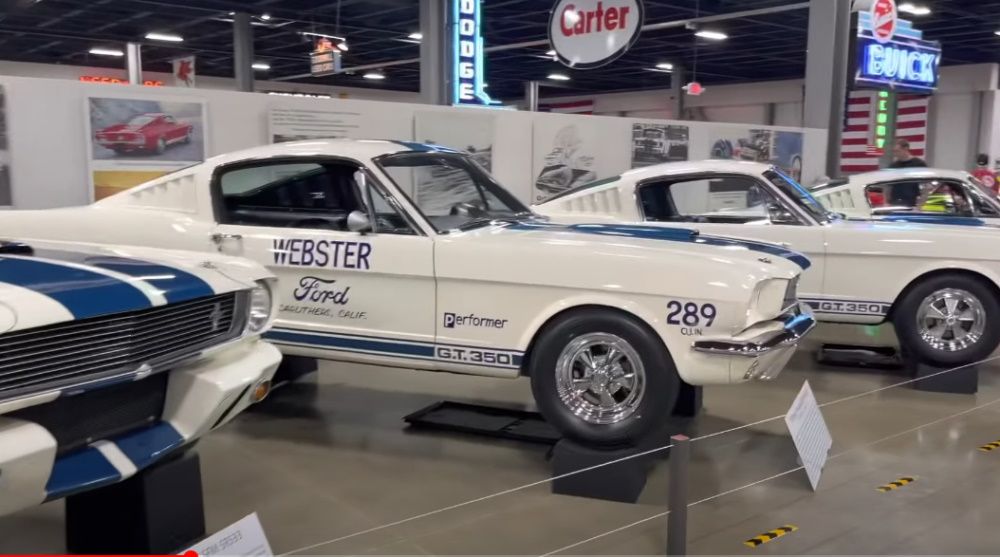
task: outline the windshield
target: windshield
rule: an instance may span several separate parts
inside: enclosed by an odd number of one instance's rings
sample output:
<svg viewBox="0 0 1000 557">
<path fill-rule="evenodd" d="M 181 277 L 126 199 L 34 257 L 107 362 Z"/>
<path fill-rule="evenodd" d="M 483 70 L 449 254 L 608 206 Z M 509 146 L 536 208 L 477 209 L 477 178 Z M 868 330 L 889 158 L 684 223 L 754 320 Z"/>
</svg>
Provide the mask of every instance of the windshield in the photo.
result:
<svg viewBox="0 0 1000 557">
<path fill-rule="evenodd" d="M 991 189 L 983 185 L 970 175 L 966 176 L 965 183 L 970 185 L 970 193 L 972 194 L 973 202 L 978 212 L 984 216 L 1000 216 L 1000 202 Z"/>
<path fill-rule="evenodd" d="M 502 187 L 480 166 L 465 154 L 409 152 L 380 157 L 376 162 L 381 168 L 439 232 L 457 229 L 467 229 L 488 224 L 493 220 L 531 215 L 530 210 Z"/>
<path fill-rule="evenodd" d="M 787 196 L 797 203 L 797 205 L 815 218 L 820 222 L 827 222 L 834 219 L 834 215 L 825 209 L 820 202 L 816 199 L 801 185 L 796 181 L 780 171 L 771 169 L 763 174 Z"/>
</svg>

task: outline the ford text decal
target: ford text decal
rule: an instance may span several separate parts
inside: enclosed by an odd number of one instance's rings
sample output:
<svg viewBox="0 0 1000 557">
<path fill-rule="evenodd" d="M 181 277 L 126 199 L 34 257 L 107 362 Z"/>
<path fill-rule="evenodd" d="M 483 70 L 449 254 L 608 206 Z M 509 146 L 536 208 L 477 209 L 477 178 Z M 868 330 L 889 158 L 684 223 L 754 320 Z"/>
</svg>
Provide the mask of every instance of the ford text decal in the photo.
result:
<svg viewBox="0 0 1000 557">
<path fill-rule="evenodd" d="M 274 239 L 272 251 L 275 265 L 329 268 L 338 268 L 364 270 L 371 270 L 372 245 L 366 242 L 314 240 L 304 239 Z"/>
</svg>

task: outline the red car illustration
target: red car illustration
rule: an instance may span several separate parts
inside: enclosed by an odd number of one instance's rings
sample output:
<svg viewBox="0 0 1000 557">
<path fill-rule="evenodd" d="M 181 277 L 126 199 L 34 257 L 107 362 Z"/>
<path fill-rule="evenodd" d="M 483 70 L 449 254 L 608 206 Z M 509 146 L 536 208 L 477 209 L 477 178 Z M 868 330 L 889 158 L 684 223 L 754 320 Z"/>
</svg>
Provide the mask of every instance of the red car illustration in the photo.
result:
<svg viewBox="0 0 1000 557">
<path fill-rule="evenodd" d="M 96 142 L 101 146 L 119 153 L 141 151 L 159 154 L 163 153 L 169 145 L 191 142 L 193 127 L 190 123 L 179 121 L 169 114 L 161 113 L 145 113 L 134 116 L 127 122 L 110 126 L 97 131 L 95 135 Z"/>
</svg>

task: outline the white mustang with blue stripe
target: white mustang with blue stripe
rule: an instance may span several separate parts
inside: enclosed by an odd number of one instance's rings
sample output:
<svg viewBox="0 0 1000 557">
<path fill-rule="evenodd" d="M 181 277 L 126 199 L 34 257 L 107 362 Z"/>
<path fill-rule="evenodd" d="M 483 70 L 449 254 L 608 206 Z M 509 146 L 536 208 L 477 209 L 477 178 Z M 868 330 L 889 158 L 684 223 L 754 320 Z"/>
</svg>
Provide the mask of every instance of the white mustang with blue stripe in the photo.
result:
<svg viewBox="0 0 1000 557">
<path fill-rule="evenodd" d="M 671 412 L 683 386 L 741 382 L 774 377 L 782 370 L 800 338 L 814 325 L 811 315 L 796 302 L 796 283 L 810 260 L 796 252 L 774 244 L 707 236 L 694 231 L 612 223 L 555 224 L 533 213 L 465 154 L 432 145 L 385 141 L 332 140 L 285 143 L 219 156 L 83 208 L 5 213 L 0 232 L 18 230 L 36 237 L 67 238 L 211 251 L 243 256 L 266 265 L 279 278 L 277 326 L 268 336 L 286 355 L 510 378 L 530 376 L 538 407 L 559 431 L 587 444 L 632 443 L 660 427 Z M 592 207 L 604 207 L 605 200 L 594 200 Z"/>
<path fill-rule="evenodd" d="M 928 169 L 882 171 L 864 178 L 852 177 L 846 191 L 836 185 L 820 186 L 821 201 L 780 170 L 766 164 L 715 160 L 655 165 L 626 172 L 621 176 L 579 187 L 536 206 L 535 210 L 559 222 L 599 222 L 617 226 L 634 222 L 662 230 L 689 229 L 768 242 L 804 253 L 812 263 L 799 285 L 802 300 L 810 305 L 819 321 L 866 324 L 893 323 L 904 356 L 939 366 L 953 366 L 977 362 L 989 356 L 1000 344 L 1000 234 L 980 220 L 966 216 L 922 213 L 887 213 L 886 221 L 852 220 L 841 215 L 868 203 L 862 183 L 868 182 L 881 202 L 909 196 L 921 207 L 926 203 L 971 215 L 972 209 L 1000 217 L 1000 204 L 986 192 L 967 183 L 968 174 Z M 850 338 L 849 343 L 865 343 L 863 338 Z"/>
<path fill-rule="evenodd" d="M 31 240 L 24 243 L 0 240 L 0 514 L 104 486 L 127 478 L 188 445 L 266 395 L 272 376 L 280 361 L 280 352 L 260 339 L 271 323 L 273 276 L 257 264 L 222 256 L 136 248 L 101 248 Z"/>
</svg>

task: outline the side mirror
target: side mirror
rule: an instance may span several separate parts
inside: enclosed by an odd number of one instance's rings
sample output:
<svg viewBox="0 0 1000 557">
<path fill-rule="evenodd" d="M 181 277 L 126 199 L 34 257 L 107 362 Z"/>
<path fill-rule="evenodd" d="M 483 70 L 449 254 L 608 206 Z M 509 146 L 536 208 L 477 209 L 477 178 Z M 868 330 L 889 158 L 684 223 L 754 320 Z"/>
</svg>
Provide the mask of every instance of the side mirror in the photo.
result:
<svg viewBox="0 0 1000 557">
<path fill-rule="evenodd" d="M 800 224 L 799 220 L 790 212 L 785 207 L 778 203 L 767 203 L 767 211 L 771 224 L 784 225 L 795 225 Z"/>
<path fill-rule="evenodd" d="M 372 231 L 371 221 L 366 213 L 361 211 L 356 210 L 349 213 L 347 220 L 347 227 L 351 232 L 366 233 Z"/>
<path fill-rule="evenodd" d="M 347 226 L 350 231 L 361 233 L 375 232 L 374 225 L 376 218 L 374 207 L 372 200 L 371 187 L 367 182 L 367 176 L 364 171 L 359 169 L 354 173 L 353 177 L 362 197 L 362 202 L 366 211 L 353 211 L 348 215 L 347 222 Z"/>
</svg>

